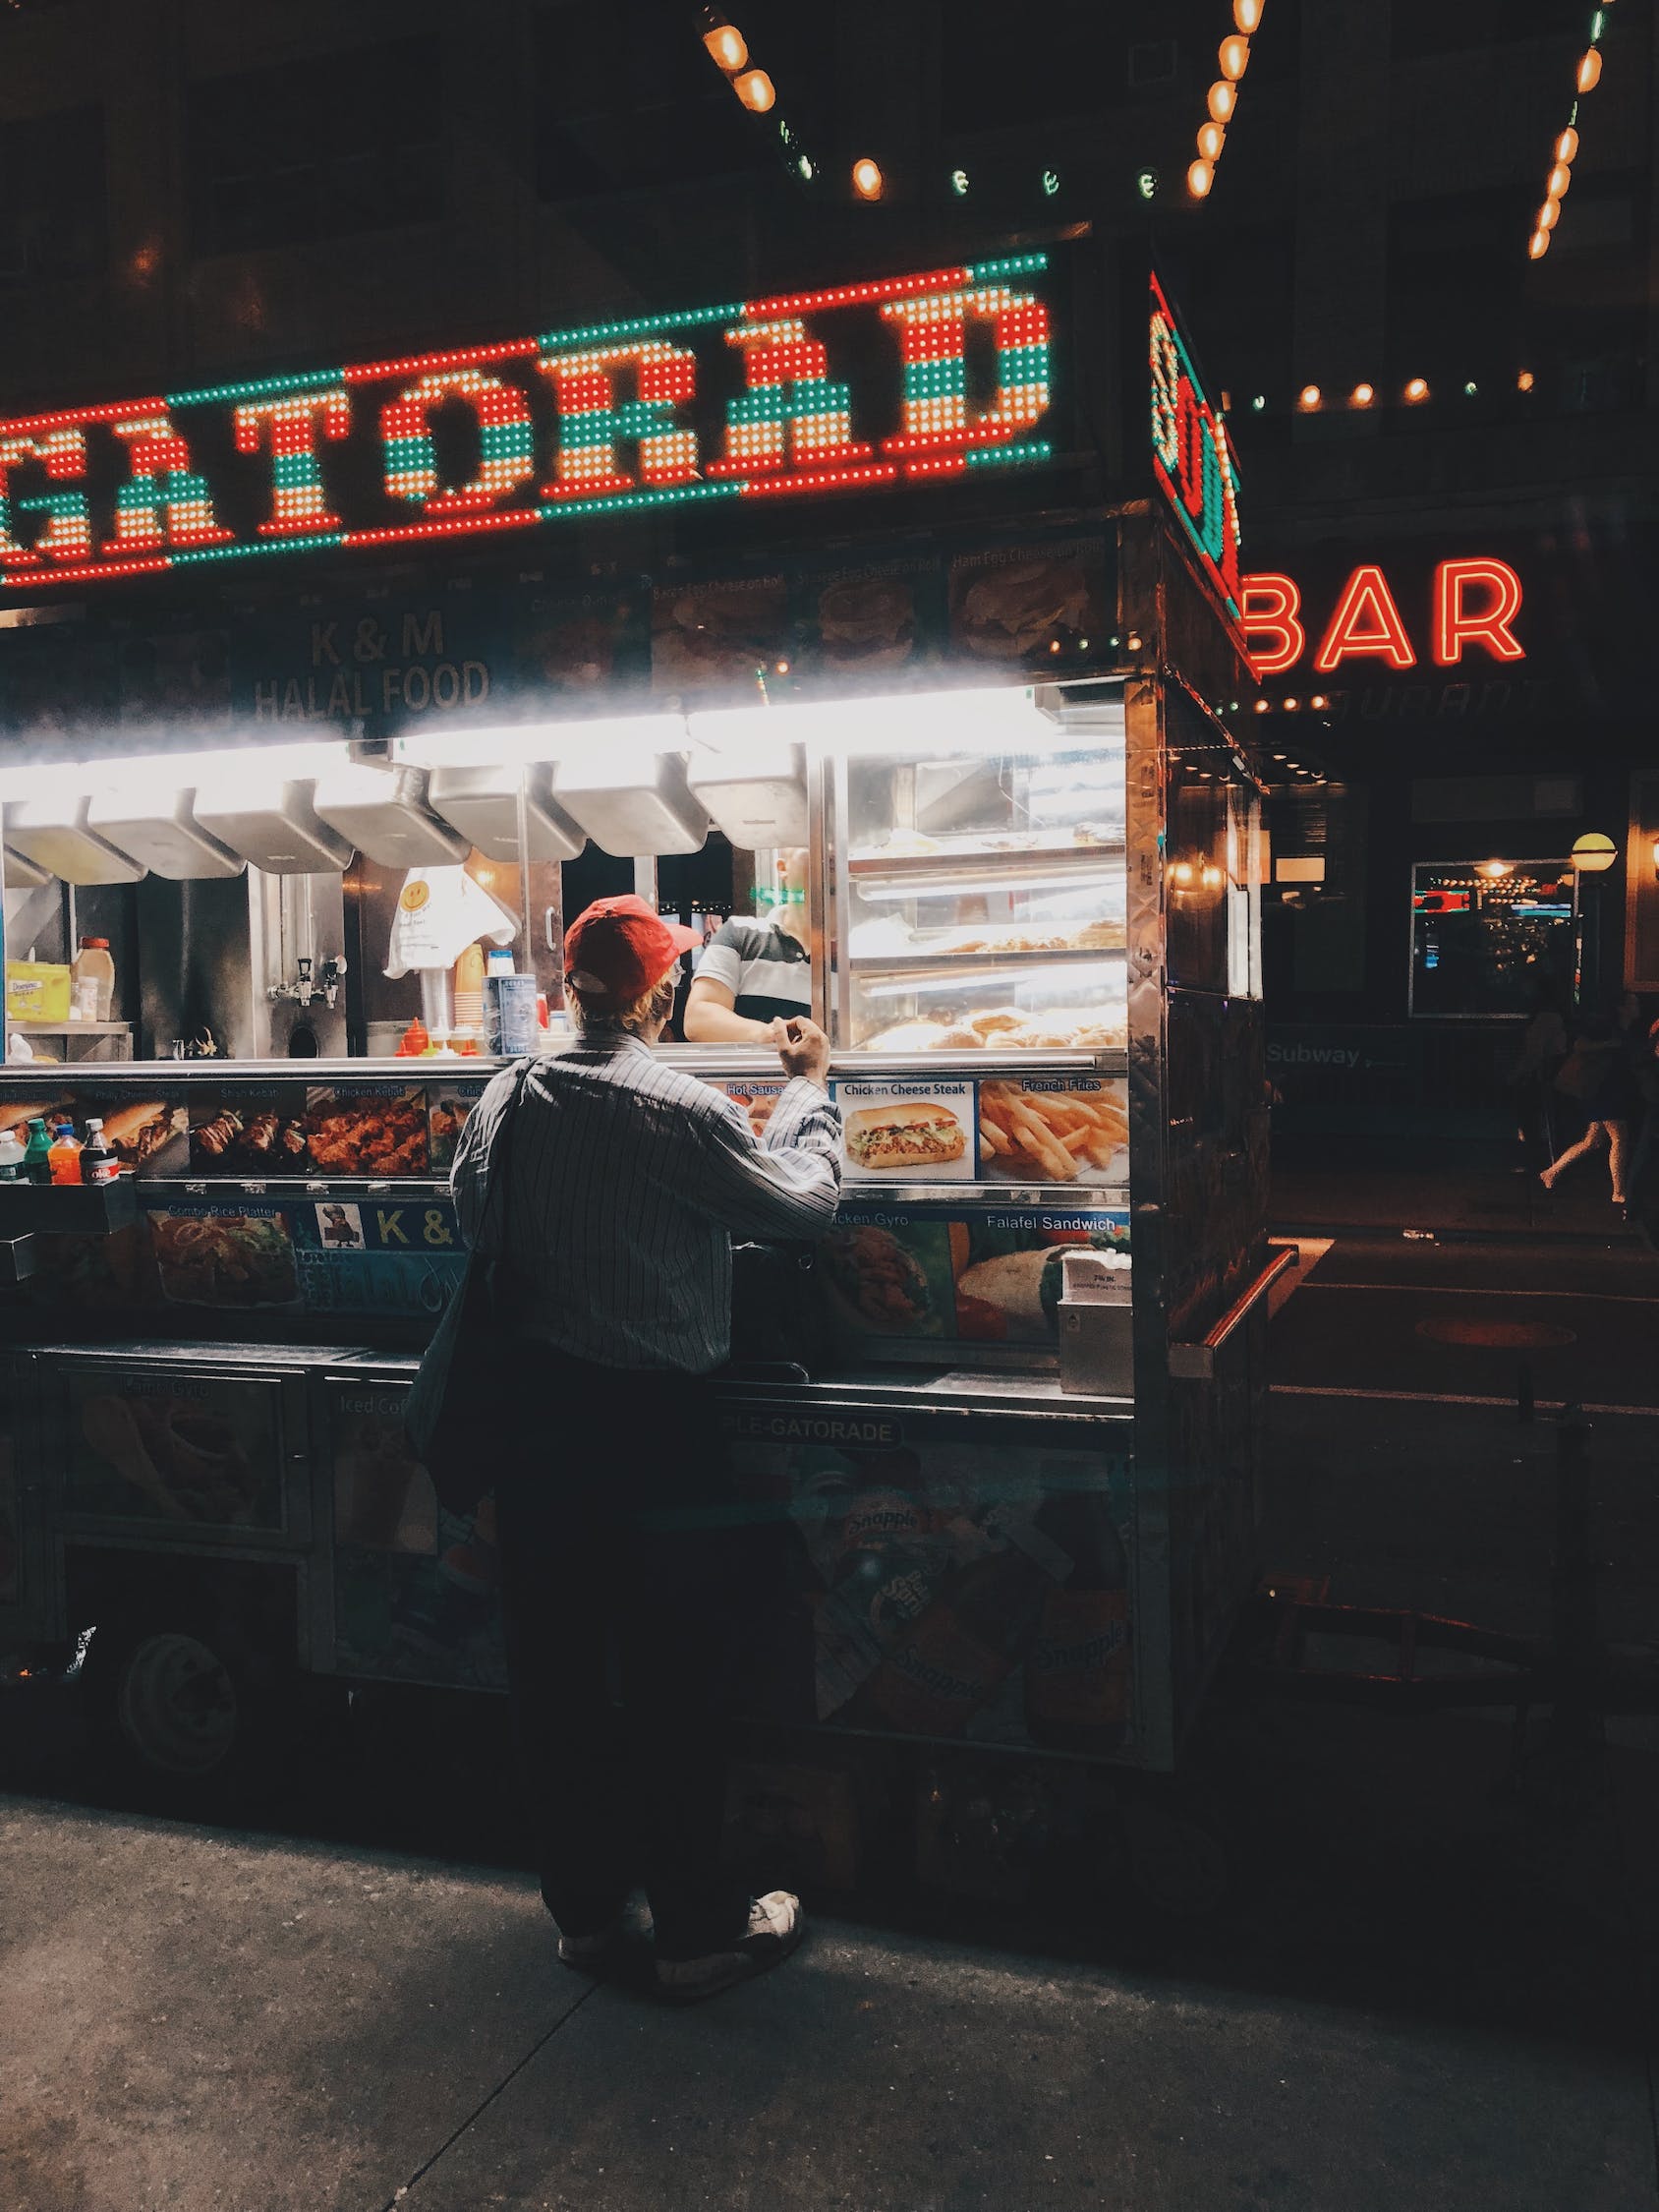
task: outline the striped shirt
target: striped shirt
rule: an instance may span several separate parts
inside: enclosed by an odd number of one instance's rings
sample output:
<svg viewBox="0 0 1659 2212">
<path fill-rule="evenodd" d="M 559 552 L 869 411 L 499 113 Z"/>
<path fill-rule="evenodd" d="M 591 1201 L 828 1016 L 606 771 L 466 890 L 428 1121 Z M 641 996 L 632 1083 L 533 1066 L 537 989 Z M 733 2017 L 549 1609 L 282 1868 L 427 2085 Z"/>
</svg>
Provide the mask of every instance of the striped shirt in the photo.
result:
<svg viewBox="0 0 1659 2212">
<path fill-rule="evenodd" d="M 811 1013 L 811 963 L 808 949 L 780 927 L 739 916 L 729 919 L 715 936 L 696 963 L 695 976 L 715 982 L 732 992 L 736 1014 L 762 1022 Z"/>
<path fill-rule="evenodd" d="M 483 1220 L 489 1152 L 518 1074 L 510 1069 L 496 1076 L 463 1128 L 450 1182 L 464 1237 L 489 1256 L 504 1255 L 525 1299 L 520 1331 L 602 1367 L 708 1372 L 730 1357 L 731 1238 L 816 1237 L 833 1225 L 840 1179 L 840 1113 L 821 1089 L 801 1077 L 787 1083 L 761 1138 L 741 1109 L 702 1081 L 658 1060 L 642 1040 L 622 1030 L 599 1030 L 571 1051 L 536 1061 L 527 1078 L 510 1136 L 508 1190 L 494 1190 Z"/>
</svg>

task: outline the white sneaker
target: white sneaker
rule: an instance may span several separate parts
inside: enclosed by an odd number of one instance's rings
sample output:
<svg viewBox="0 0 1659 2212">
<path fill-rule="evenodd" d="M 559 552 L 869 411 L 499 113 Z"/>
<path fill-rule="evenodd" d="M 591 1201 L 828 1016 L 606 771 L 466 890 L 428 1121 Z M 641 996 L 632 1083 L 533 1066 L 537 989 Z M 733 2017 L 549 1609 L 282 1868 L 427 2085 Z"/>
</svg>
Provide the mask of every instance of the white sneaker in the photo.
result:
<svg viewBox="0 0 1659 2212">
<path fill-rule="evenodd" d="M 657 1960 L 656 1970 L 659 1994 L 672 2002 L 689 2003 L 710 1997 L 765 1971 L 782 1960 L 798 1946 L 806 1930 L 798 1896 L 778 1890 L 751 1901 L 746 1934 L 729 1950 L 683 1961 Z"/>
</svg>

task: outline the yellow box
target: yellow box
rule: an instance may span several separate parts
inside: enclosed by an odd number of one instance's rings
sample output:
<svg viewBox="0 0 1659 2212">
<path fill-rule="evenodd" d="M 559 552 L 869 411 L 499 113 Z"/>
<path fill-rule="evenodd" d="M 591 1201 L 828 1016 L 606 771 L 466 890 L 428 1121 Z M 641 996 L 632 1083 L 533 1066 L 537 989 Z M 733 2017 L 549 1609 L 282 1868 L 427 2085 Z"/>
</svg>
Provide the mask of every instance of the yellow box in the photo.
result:
<svg viewBox="0 0 1659 2212">
<path fill-rule="evenodd" d="M 7 961 L 5 975 L 6 1016 L 10 1020 L 58 1022 L 68 1019 L 71 1001 L 71 968 L 66 964 L 25 961 Z"/>
</svg>

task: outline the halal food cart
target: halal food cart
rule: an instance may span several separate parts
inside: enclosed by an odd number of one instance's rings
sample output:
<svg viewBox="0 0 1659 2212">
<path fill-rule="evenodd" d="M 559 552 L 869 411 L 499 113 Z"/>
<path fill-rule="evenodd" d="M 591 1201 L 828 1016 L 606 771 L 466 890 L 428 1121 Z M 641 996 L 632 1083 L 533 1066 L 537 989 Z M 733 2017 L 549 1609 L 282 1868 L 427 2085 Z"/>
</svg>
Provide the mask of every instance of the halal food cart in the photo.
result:
<svg viewBox="0 0 1659 2212">
<path fill-rule="evenodd" d="M 808 1728 L 1057 1753 L 1169 1771 L 1256 1566 L 1267 1253 L 1257 929 L 1258 784 L 1229 722 L 1240 699 L 1236 485 L 1226 434 L 1157 277 L 1083 238 L 983 261 L 450 350 L 0 422 L 0 673 L 7 1014 L 0 1123 L 101 1119 L 123 1172 L 102 1188 L 0 1184 L 6 1418 L 0 1467 L 0 1649 L 82 1645 L 131 1753 L 189 1781 L 233 1763 L 271 1683 L 308 1675 L 495 1689 L 503 1682 L 491 1511 L 451 1518 L 404 1442 L 400 1412 L 420 1348 L 463 1267 L 446 1178 L 458 1132 L 503 1053 L 562 1050 L 561 918 L 603 891 L 637 890 L 713 936 L 807 856 L 792 932 L 848 1131 L 842 1206 L 809 1275 L 831 1326 L 821 1349 L 746 1338 L 721 1385 L 733 1460 L 756 1511 L 786 1525 L 811 1653 L 749 1680 L 752 1705 Z M 782 1082 L 771 1053 L 669 1042 L 660 1048 L 763 1123 Z M 115 973 L 103 1019 L 77 962 L 85 938 L 102 940 Z"/>
</svg>

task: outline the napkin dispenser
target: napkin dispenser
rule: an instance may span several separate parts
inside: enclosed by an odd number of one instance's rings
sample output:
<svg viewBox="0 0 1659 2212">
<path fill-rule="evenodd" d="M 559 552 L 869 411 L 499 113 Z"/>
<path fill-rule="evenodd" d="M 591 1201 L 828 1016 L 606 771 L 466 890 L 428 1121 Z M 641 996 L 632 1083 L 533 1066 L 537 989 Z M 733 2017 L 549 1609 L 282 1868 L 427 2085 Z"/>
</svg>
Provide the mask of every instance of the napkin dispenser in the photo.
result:
<svg viewBox="0 0 1659 2212">
<path fill-rule="evenodd" d="M 1075 1249 L 1062 1252 L 1062 1286 L 1058 1308 L 1060 1389 L 1065 1394 L 1127 1396 L 1133 1394 L 1131 1264 L 1120 1256 L 1087 1249 Z"/>
</svg>

